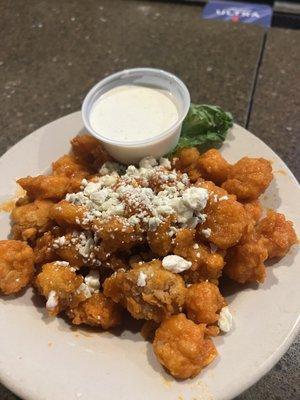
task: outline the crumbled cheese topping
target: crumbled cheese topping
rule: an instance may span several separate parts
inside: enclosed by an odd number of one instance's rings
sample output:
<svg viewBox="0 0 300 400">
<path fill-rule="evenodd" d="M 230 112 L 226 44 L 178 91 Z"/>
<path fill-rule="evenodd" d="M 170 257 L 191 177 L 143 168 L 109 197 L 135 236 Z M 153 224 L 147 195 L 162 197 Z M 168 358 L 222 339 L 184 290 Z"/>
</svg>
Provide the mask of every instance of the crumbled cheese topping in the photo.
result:
<svg viewBox="0 0 300 400">
<path fill-rule="evenodd" d="M 227 306 L 222 308 L 219 316 L 218 325 L 221 330 L 226 333 L 227 333 L 232 329 L 233 319 L 232 315 L 229 310 L 229 307 Z"/>
<path fill-rule="evenodd" d="M 164 257 L 162 261 L 162 264 L 164 268 L 174 273 L 180 273 L 184 271 L 189 269 L 192 265 L 192 262 L 188 261 L 181 257 L 176 255 L 169 255 L 165 257 Z"/>
<path fill-rule="evenodd" d="M 161 157 L 159 160 L 160 167 L 161 166 L 162 166 L 167 169 L 171 170 L 172 166 L 171 168 L 171 161 L 170 163 L 169 159 Z"/>
<path fill-rule="evenodd" d="M 137 281 L 137 286 L 144 287 L 146 285 L 147 275 L 142 271 L 140 271 L 139 274 Z"/>
<path fill-rule="evenodd" d="M 230 198 L 226 195 L 222 196 L 217 199 L 220 201 L 227 200 Z"/>
<path fill-rule="evenodd" d="M 61 236 L 61 237 L 54 239 L 53 243 L 53 247 L 56 248 L 58 248 L 64 246 L 66 242 L 66 240 L 65 236 Z"/>
<path fill-rule="evenodd" d="M 57 266 L 62 267 L 68 267 L 71 272 L 77 272 L 75 271 L 80 268 L 76 267 L 76 268 L 71 266 L 69 262 L 63 261 L 56 261 L 53 263 Z"/>
<path fill-rule="evenodd" d="M 151 168 L 158 165 L 156 164 L 158 164 L 155 158 L 151 156 L 148 156 L 144 158 L 139 162 L 139 167 L 142 168 Z"/>
<path fill-rule="evenodd" d="M 92 294 L 90 288 L 86 283 L 82 283 L 78 288 L 76 291 L 76 293 L 80 295 L 81 294 L 83 294 L 86 299 L 90 298 Z"/>
<path fill-rule="evenodd" d="M 120 164 L 116 162 L 111 162 L 107 161 L 109 162 L 105 162 L 100 169 L 99 172 L 100 175 L 109 175 L 113 174 L 118 175 L 124 171 L 124 167 Z"/>
<path fill-rule="evenodd" d="M 99 271 L 95 270 L 91 270 L 87 276 L 85 278 L 85 283 L 88 287 L 91 293 L 91 294 L 99 292 L 100 284 L 100 280 Z"/>
<path fill-rule="evenodd" d="M 82 220 L 78 219 L 77 223 L 89 226 L 97 219 L 108 220 L 113 217 L 121 217 L 123 223 L 133 226 L 138 225 L 142 231 L 154 230 L 172 214 L 172 221 L 171 228 L 186 227 L 194 228 L 199 223 L 203 223 L 207 217 L 202 212 L 206 205 L 209 195 L 207 189 L 191 187 L 187 174 L 172 170 L 169 160 L 162 158 L 158 162 L 152 157 L 146 157 L 140 161 L 139 166 L 129 165 L 125 172 L 120 165 L 116 163 L 107 162 L 100 168 L 100 177 L 89 183 L 85 178 L 82 182 L 82 192 L 66 194 L 66 200 L 76 205 L 85 207 L 86 211 Z M 93 245 L 92 240 L 88 240 L 82 255 L 86 256 L 89 252 L 89 248 Z M 60 246 L 64 244 L 62 238 L 58 238 L 53 246 Z"/>
<path fill-rule="evenodd" d="M 48 298 L 46 304 L 46 308 L 51 311 L 55 309 L 57 307 L 58 303 L 58 297 L 56 291 L 52 290 L 51 290 L 48 295 Z"/>
<path fill-rule="evenodd" d="M 209 228 L 205 229 L 202 229 L 202 234 L 203 234 L 205 238 L 209 238 L 211 235 L 211 229 Z"/>
<path fill-rule="evenodd" d="M 63 261 L 55 261 L 54 264 L 58 266 L 64 267 L 68 267 L 70 266 L 69 262 Z"/>
<path fill-rule="evenodd" d="M 206 189 L 194 187 L 193 187 L 186 189 L 182 196 L 184 203 L 190 208 L 196 210 L 201 210 L 205 208 L 208 198 L 208 192 Z"/>
</svg>

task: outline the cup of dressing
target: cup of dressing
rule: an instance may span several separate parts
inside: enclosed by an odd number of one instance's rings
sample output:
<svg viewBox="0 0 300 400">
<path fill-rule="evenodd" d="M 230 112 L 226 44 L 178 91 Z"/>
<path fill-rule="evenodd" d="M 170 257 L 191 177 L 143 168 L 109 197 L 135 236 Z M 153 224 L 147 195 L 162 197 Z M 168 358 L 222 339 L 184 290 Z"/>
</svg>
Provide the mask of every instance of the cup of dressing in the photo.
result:
<svg viewBox="0 0 300 400">
<path fill-rule="evenodd" d="M 171 73 L 159 69 L 145 68 L 136 68 L 120 71 L 102 80 L 91 89 L 83 101 L 82 114 L 84 124 L 89 133 L 101 141 L 110 155 L 118 161 L 126 164 L 135 163 L 146 156 L 153 156 L 159 158 L 172 150 L 178 142 L 183 121 L 188 112 L 190 105 L 190 97 L 188 89 L 180 79 Z"/>
</svg>

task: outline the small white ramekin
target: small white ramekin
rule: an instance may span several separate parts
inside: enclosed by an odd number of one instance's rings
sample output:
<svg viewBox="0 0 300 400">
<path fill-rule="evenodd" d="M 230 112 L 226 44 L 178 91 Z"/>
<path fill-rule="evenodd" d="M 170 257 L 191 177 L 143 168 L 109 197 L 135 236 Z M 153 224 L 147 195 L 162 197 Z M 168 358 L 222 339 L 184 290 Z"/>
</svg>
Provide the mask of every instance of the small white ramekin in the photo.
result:
<svg viewBox="0 0 300 400">
<path fill-rule="evenodd" d="M 135 68 L 121 71 L 111 75 L 97 83 L 88 93 L 83 101 L 82 110 L 82 115 L 84 124 L 89 133 L 101 141 L 108 152 L 118 161 L 126 164 L 138 162 L 142 158 L 150 155 L 158 158 L 168 153 L 177 145 L 181 130 L 182 123 L 189 110 L 190 104 L 190 97 L 189 92 L 186 86 L 179 78 L 172 74 L 163 70 L 150 68 Z M 108 137 L 92 128 L 90 121 L 90 115 L 94 104 L 104 93 L 118 86 L 127 85 L 132 84 L 141 85 L 159 88 L 170 92 L 177 102 L 179 113 L 178 120 L 166 130 L 151 138 L 132 141 L 116 140 Z"/>
</svg>

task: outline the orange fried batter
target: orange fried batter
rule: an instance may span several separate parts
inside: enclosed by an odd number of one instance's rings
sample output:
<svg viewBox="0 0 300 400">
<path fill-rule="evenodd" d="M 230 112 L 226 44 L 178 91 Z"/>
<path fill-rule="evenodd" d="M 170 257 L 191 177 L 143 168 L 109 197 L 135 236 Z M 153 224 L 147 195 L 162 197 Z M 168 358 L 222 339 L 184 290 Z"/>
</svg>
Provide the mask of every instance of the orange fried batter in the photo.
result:
<svg viewBox="0 0 300 400">
<path fill-rule="evenodd" d="M 48 298 L 51 291 L 54 291 L 57 298 L 57 305 L 52 309 L 48 309 L 49 314 L 54 316 L 68 307 L 76 306 L 80 300 L 84 300 L 86 298 L 80 298 L 80 293 L 76 293 L 77 290 L 83 282 L 83 276 L 78 275 L 67 266 L 60 266 L 57 262 L 54 262 L 43 265 L 42 270 L 36 277 L 34 284 L 42 295 Z"/>
<path fill-rule="evenodd" d="M 27 204 L 31 203 L 31 199 L 26 195 L 25 196 L 18 198 L 16 202 L 15 203 L 15 207 L 18 207 L 23 206 Z"/>
<path fill-rule="evenodd" d="M 86 165 L 82 163 L 72 155 L 64 155 L 52 164 L 53 175 L 58 175 L 65 176 L 69 178 L 71 178 L 76 177 L 81 179 L 86 178 L 90 175 L 91 172 L 87 170 L 87 166 Z"/>
<path fill-rule="evenodd" d="M 254 200 L 243 204 L 244 206 L 244 208 L 248 217 L 252 223 L 256 224 L 259 220 L 261 218 L 262 212 L 262 208 L 258 200 Z"/>
<path fill-rule="evenodd" d="M 224 264 L 223 256 L 217 252 L 213 253 L 209 250 L 209 248 L 202 243 L 198 244 L 194 239 L 195 235 L 195 230 L 183 228 L 178 230 L 175 239 L 174 254 L 178 255 L 192 262 L 192 267 L 186 271 L 185 271 L 183 275 L 186 282 L 191 283 L 209 280 L 214 283 L 218 283 L 218 279 L 221 275 Z"/>
<path fill-rule="evenodd" d="M 12 224 L 13 222 L 12 232 L 14 239 L 28 240 L 32 240 L 39 236 L 51 228 L 52 222 L 50 219 L 50 213 L 53 206 L 52 202 L 48 200 L 35 200 L 34 202 L 17 207 L 14 208 L 11 214 Z"/>
<path fill-rule="evenodd" d="M 149 246 L 153 253 L 159 256 L 165 256 L 171 252 L 172 246 L 172 239 L 169 233 L 171 219 L 169 218 L 168 218 L 160 224 L 159 225 L 155 230 L 148 231 L 147 238 Z"/>
<path fill-rule="evenodd" d="M 213 361 L 217 355 L 217 351 L 211 339 L 205 337 L 205 324 L 196 325 L 193 321 L 187 319 L 184 314 L 177 314 L 163 321 L 160 326 L 156 331 L 153 346 L 154 352 L 160 362 L 174 377 L 183 379 L 195 377 L 202 369 Z"/>
<path fill-rule="evenodd" d="M 55 260 L 56 256 L 55 251 L 52 246 L 54 238 L 53 233 L 49 231 L 44 234 L 44 235 L 37 239 L 36 244 L 34 248 L 34 253 L 35 263 L 40 264 Z"/>
<path fill-rule="evenodd" d="M 134 318 L 152 320 L 159 322 L 165 317 L 180 312 L 182 306 L 184 302 L 186 289 L 182 278 L 178 275 L 172 273 L 162 268 L 160 260 L 154 260 L 148 263 L 137 264 L 135 267 L 127 272 L 123 271 L 119 271 L 104 281 L 104 294 L 108 297 L 112 298 L 115 302 L 120 303 L 127 309 Z M 146 275 L 144 283 L 139 281 L 141 273 Z"/>
<path fill-rule="evenodd" d="M 192 320 L 197 323 L 213 324 L 218 321 L 219 317 L 218 312 L 226 305 L 226 301 L 221 294 L 217 286 L 209 282 L 202 282 L 191 285 L 187 290 L 186 296 L 185 307 L 187 314 L 188 318 Z"/>
<path fill-rule="evenodd" d="M 235 194 L 239 200 L 246 201 L 256 200 L 266 189 L 269 185 L 273 177 L 271 165 L 269 161 L 262 158 L 254 158 L 244 157 L 232 166 L 229 172 L 227 180 L 221 186 L 230 193 Z"/>
<path fill-rule="evenodd" d="M 266 245 L 266 240 L 254 230 L 249 232 L 249 234 L 245 235 L 239 244 L 229 249 L 228 250 L 225 259 L 226 262 L 224 272 L 232 279 L 240 283 L 253 282 L 260 283 L 264 282 L 266 274 L 264 263 L 268 256 Z"/>
<path fill-rule="evenodd" d="M 201 174 L 198 163 L 199 161 L 200 154 L 196 148 L 192 147 L 193 148 L 185 148 L 181 149 L 177 155 L 178 158 L 174 158 L 173 160 L 173 164 L 177 170 L 187 173 L 191 181 L 192 182 L 196 182 L 200 177 L 201 179 Z"/>
<path fill-rule="evenodd" d="M 73 324 L 77 325 L 84 324 L 92 326 L 99 326 L 104 329 L 109 329 L 118 325 L 121 323 L 121 310 L 119 305 L 115 303 L 110 299 L 104 296 L 103 293 L 94 293 L 91 297 L 82 302 L 79 303 L 77 307 L 71 308 L 67 310 L 67 314 L 69 318 L 71 318 Z"/>
<path fill-rule="evenodd" d="M 224 189 L 218 186 L 214 183 L 211 181 L 205 181 L 202 179 L 198 180 L 194 186 L 203 188 L 209 191 L 209 196 L 208 203 L 210 204 L 216 201 L 220 197 L 226 196 L 235 200 L 236 200 L 236 196 L 234 195 L 229 195 L 227 191 Z"/>
<path fill-rule="evenodd" d="M 219 151 L 215 149 L 210 149 L 199 157 L 198 161 L 198 165 L 201 172 L 202 178 L 212 181 L 217 184 L 221 184 L 226 180 L 230 170 L 230 164 L 224 159 Z"/>
<path fill-rule="evenodd" d="M 69 226 L 78 227 L 78 226 L 88 228 L 88 224 L 83 224 L 85 212 L 88 210 L 83 206 L 78 206 L 71 203 L 65 200 L 63 200 L 58 203 L 54 205 L 51 211 L 51 218 L 57 222 L 57 224 L 63 227 Z"/>
<path fill-rule="evenodd" d="M 32 280 L 34 273 L 34 258 L 33 249 L 23 242 L 14 240 L 0 240 L 0 293 L 7 295 L 13 294 L 18 292 L 28 284 Z"/>
<path fill-rule="evenodd" d="M 141 234 L 138 226 L 132 226 L 128 224 L 125 218 L 115 216 L 107 220 L 97 220 L 93 221 L 92 228 L 103 241 L 104 245 L 106 245 L 106 248 L 110 248 L 111 252 L 114 252 L 118 250 L 127 250 L 138 244 L 142 243 L 144 239 Z"/>
<path fill-rule="evenodd" d="M 61 199 L 67 194 L 70 189 L 70 179 L 65 176 L 48 176 L 40 175 L 35 177 L 30 177 L 30 176 L 22 178 L 17 181 L 24 190 L 26 190 L 28 196 L 32 199 Z"/>
<path fill-rule="evenodd" d="M 72 149 L 76 158 L 96 171 L 102 166 L 104 162 L 111 160 L 111 158 L 103 147 L 100 141 L 89 135 L 85 134 L 86 135 L 81 135 L 77 136 L 71 140 Z"/>
<path fill-rule="evenodd" d="M 238 243 L 247 225 L 248 221 L 246 213 L 243 206 L 238 202 L 230 197 L 226 200 L 216 201 L 210 201 L 204 211 L 207 215 L 206 221 L 202 225 L 198 225 L 198 231 L 202 236 L 202 231 L 208 229 L 211 231 L 208 239 L 218 247 L 222 249 L 226 249 Z"/>
<path fill-rule="evenodd" d="M 110 269 L 114 271 L 116 271 L 120 269 L 127 269 L 128 267 L 127 261 L 122 256 L 114 254 L 107 256 L 107 254 L 104 260 L 102 260 L 99 258 L 98 258 L 98 254 L 96 250 L 95 252 L 96 256 L 101 262 L 101 265 Z"/>
<path fill-rule="evenodd" d="M 55 249 L 55 253 L 60 260 L 63 260 L 69 262 L 72 267 L 77 268 L 81 268 L 85 263 L 85 261 L 83 257 L 76 248 L 76 244 L 68 243 L 68 244 L 60 246 L 59 247 Z M 66 240 L 68 241 L 72 239 L 72 235 L 73 234 L 69 233 L 65 235 Z"/>
<path fill-rule="evenodd" d="M 289 250 L 291 246 L 297 242 L 297 237 L 293 227 L 293 223 L 286 220 L 284 215 L 271 210 L 270 210 L 265 218 L 260 221 L 257 227 L 258 232 L 262 234 L 266 240 L 266 245 L 268 253 L 268 258 L 279 257 L 283 257 Z"/>
</svg>

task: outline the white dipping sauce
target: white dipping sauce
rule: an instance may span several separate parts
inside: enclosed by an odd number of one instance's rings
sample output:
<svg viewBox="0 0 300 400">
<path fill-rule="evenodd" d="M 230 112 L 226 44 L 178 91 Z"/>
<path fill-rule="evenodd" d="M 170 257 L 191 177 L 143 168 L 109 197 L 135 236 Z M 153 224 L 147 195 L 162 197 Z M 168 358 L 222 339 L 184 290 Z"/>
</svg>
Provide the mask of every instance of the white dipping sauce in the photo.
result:
<svg viewBox="0 0 300 400">
<path fill-rule="evenodd" d="M 164 131 L 172 126 L 179 119 L 179 112 L 174 99 L 170 93 L 164 90 L 144 86 L 130 85 L 123 85 L 110 90 L 100 97 L 94 105 L 91 111 L 90 118 L 90 124 L 95 131 L 108 138 L 124 141 L 133 141 L 151 138 L 160 134 Z"/>
</svg>

